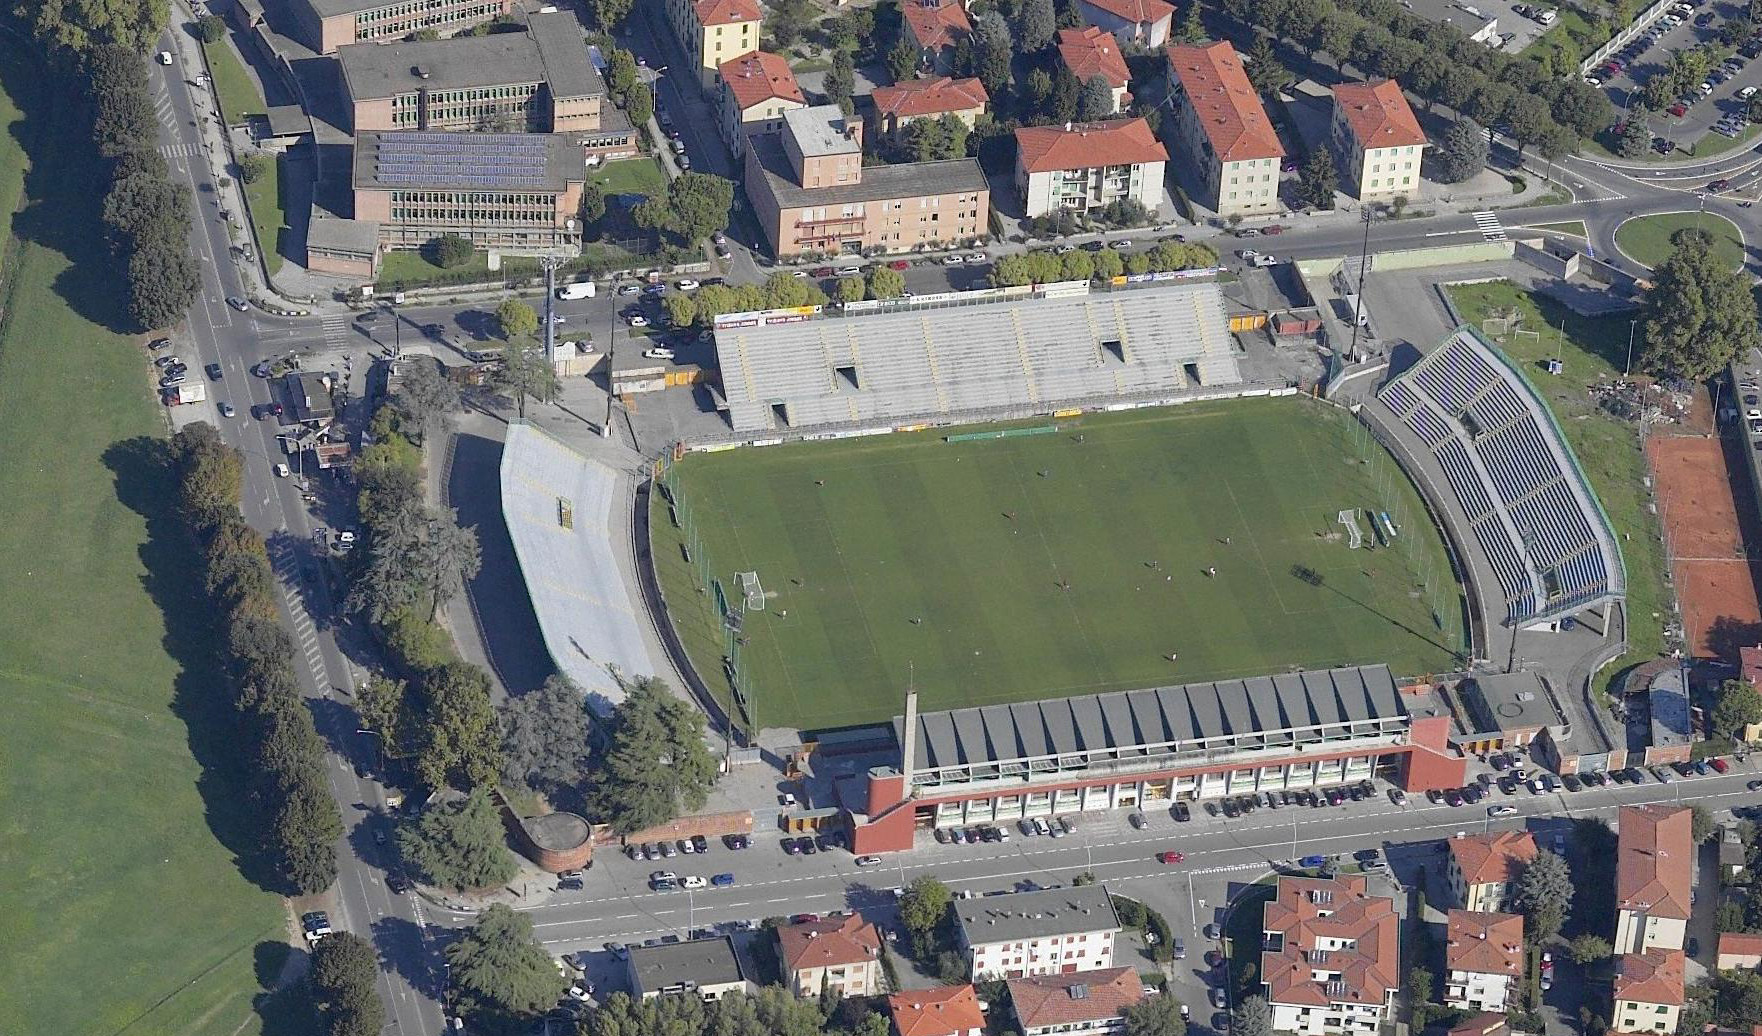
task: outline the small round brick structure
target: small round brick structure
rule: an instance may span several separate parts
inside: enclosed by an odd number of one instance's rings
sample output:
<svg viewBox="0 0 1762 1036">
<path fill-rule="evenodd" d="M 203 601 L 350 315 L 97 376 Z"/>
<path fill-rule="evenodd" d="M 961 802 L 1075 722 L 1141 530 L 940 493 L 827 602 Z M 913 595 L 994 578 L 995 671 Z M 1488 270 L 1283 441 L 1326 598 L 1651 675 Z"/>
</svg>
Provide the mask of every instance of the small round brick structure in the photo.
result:
<svg viewBox="0 0 1762 1036">
<path fill-rule="evenodd" d="M 527 847 L 526 855 L 539 867 L 553 874 L 587 867 L 591 861 L 592 849 L 589 823 L 582 817 L 574 813 L 557 812 L 521 821 L 521 827 Z"/>
</svg>

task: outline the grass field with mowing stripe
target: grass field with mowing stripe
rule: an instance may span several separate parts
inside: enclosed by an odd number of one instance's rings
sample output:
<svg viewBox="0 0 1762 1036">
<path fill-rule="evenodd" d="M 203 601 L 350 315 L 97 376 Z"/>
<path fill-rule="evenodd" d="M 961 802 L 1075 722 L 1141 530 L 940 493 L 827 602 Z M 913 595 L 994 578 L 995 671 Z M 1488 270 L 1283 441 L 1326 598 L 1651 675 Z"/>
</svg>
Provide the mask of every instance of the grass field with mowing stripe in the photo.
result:
<svg viewBox="0 0 1762 1036">
<path fill-rule="evenodd" d="M 1027 700 L 1356 663 L 1387 662 L 1401 675 L 1441 671 L 1461 644 L 1461 598 L 1440 538 L 1400 469 L 1343 411 L 1304 399 L 1243 400 L 1083 417 L 1050 434 L 962 443 L 943 442 L 948 430 L 687 456 L 670 473 L 682 524 L 696 531 L 699 558 L 734 597 L 734 572 L 756 571 L 769 598 L 763 611 L 747 614 L 742 669 L 757 698 L 760 726 L 830 727 L 883 720 L 897 713 L 905 686 L 915 684 L 926 710 Z M 711 595 L 701 593 L 661 493 L 655 493 L 652 528 L 658 571 L 677 626 L 700 673 L 721 691 L 724 646 Z M 1400 532 L 1392 548 L 1379 548 L 1360 510 L 1367 549 L 1349 550 L 1338 511 L 1369 506 L 1390 511 Z"/>
</svg>

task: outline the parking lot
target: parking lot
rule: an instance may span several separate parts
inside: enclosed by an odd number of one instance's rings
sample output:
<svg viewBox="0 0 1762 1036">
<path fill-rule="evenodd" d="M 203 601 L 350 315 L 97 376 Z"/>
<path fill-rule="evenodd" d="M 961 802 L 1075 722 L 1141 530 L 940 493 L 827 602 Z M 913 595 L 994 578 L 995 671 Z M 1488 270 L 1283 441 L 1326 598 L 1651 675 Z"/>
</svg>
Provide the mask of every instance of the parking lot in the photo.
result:
<svg viewBox="0 0 1762 1036">
<path fill-rule="evenodd" d="M 1702 45 L 1714 45 L 1721 53 L 1721 62 L 1702 81 L 1669 101 L 1665 110 L 1645 116 L 1656 154 L 1664 155 L 1691 149 L 1710 132 L 1732 139 L 1744 133 L 1749 98 L 1762 86 L 1762 37 L 1752 36 L 1734 48 L 1721 44 L 1721 29 L 1725 19 L 1745 14 L 1745 7 L 1730 3 L 1710 3 L 1705 0 L 1680 0 L 1671 11 L 1604 65 L 1590 71 L 1585 79 L 1604 88 L 1616 107 L 1632 115 L 1649 80 L 1666 72 L 1674 54 Z"/>
</svg>

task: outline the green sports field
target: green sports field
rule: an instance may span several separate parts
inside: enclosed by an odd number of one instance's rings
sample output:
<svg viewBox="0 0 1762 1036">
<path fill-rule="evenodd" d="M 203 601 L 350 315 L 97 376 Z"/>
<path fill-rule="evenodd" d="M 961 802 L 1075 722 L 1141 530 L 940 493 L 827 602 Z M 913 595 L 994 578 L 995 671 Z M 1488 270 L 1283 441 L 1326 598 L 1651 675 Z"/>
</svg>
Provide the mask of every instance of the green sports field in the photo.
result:
<svg viewBox="0 0 1762 1036">
<path fill-rule="evenodd" d="M 1461 595 L 1441 541 L 1404 474 L 1345 412 L 1304 399 L 1251 399 L 1062 420 L 1054 433 L 948 444 L 949 430 L 690 455 L 668 471 L 678 528 L 661 493 L 653 494 L 654 557 L 671 613 L 697 669 L 719 694 L 729 690 L 722 657 L 729 648 L 703 577 L 719 581 L 736 602 L 735 572 L 756 571 L 767 597 L 763 611 L 747 613 L 737 664 L 763 726 L 831 727 L 883 720 L 898 713 L 908 683 L 930 710 L 1359 663 L 1386 662 L 1400 675 L 1446 670 L 1461 645 Z M 1359 510 L 1366 548 L 1350 550 L 1340 510 L 1387 509 L 1399 534 L 1384 548 Z"/>
</svg>

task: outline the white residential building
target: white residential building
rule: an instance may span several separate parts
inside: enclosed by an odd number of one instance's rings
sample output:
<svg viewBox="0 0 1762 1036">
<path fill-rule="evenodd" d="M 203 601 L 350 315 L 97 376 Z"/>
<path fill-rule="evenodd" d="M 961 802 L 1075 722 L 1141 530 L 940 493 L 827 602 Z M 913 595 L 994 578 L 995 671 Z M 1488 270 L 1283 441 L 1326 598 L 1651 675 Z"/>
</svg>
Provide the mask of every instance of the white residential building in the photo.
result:
<svg viewBox="0 0 1762 1036">
<path fill-rule="evenodd" d="M 1093 885 L 957 900 L 954 905 L 973 976 L 1013 978 L 1092 971 L 1113 967 L 1114 940 L 1121 927 L 1104 886 Z"/>
<path fill-rule="evenodd" d="M 1515 914 L 1471 911 L 1452 909 L 1446 917 L 1447 942 L 1445 956 L 1447 980 L 1443 1000 L 1449 1007 L 1480 1012 L 1505 1013 L 1513 989 L 1523 969 L 1523 918 Z"/>
</svg>

